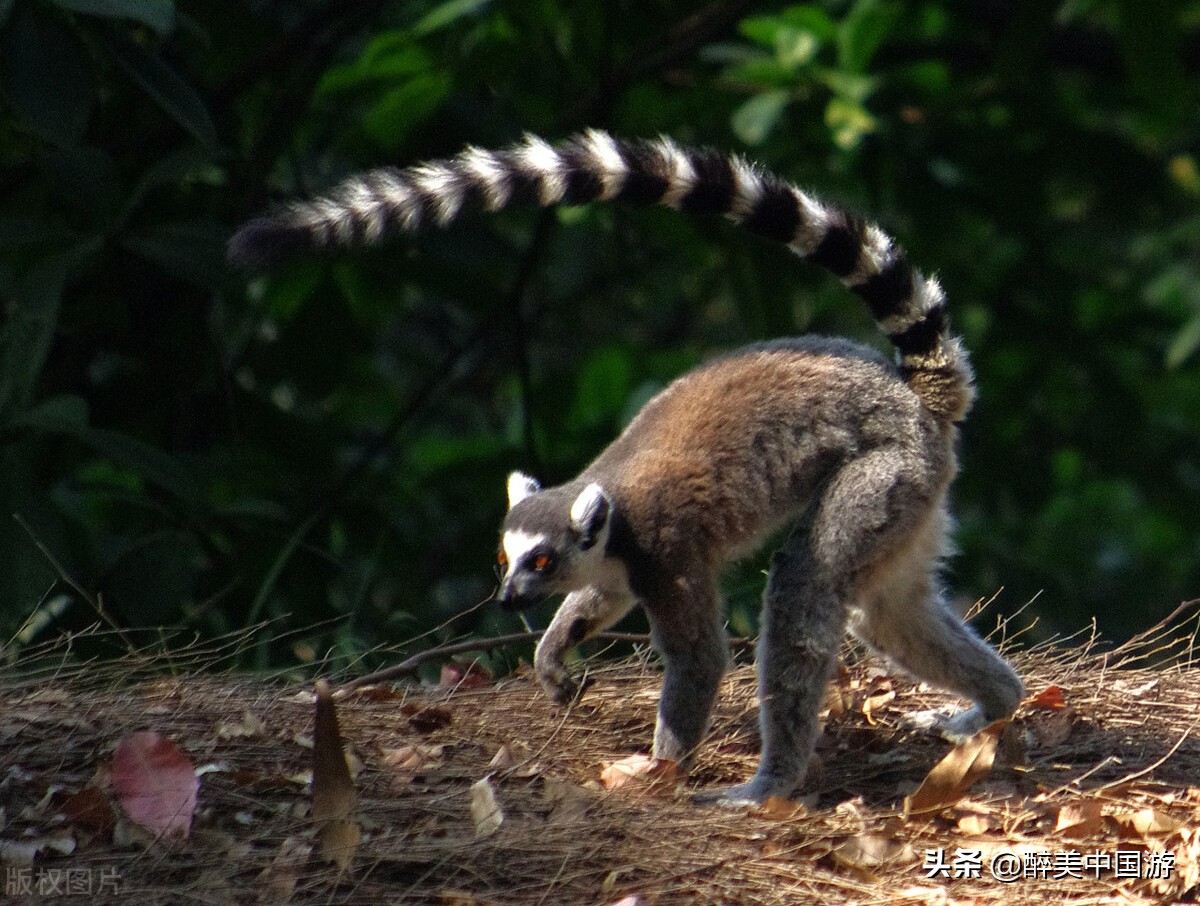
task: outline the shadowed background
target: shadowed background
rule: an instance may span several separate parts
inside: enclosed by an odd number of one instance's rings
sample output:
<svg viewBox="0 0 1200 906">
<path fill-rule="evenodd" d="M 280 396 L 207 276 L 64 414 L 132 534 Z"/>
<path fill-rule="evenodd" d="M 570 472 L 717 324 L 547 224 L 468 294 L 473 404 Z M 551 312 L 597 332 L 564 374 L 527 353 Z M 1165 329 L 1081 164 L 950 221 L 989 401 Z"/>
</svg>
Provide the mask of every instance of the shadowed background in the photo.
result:
<svg viewBox="0 0 1200 906">
<path fill-rule="evenodd" d="M 360 671 L 392 659 L 380 646 L 516 629 L 514 618 L 481 604 L 495 587 L 492 566 L 506 472 L 519 466 L 552 483 L 576 473 L 659 387 L 706 356 L 756 339 L 812 331 L 883 343 L 856 299 L 824 274 L 723 223 L 692 224 L 670 212 L 594 208 L 481 216 L 352 257 L 302 261 L 249 281 L 225 268 L 224 243 L 237 225 L 277 200 L 323 189 L 356 170 L 508 143 L 527 130 L 555 139 L 585 125 L 740 151 L 802 185 L 878 220 L 946 287 L 952 319 L 973 352 L 981 397 L 966 426 L 955 498 L 960 524 L 952 584 L 965 603 L 995 593 L 1010 613 L 1032 599 L 1040 637 L 1090 622 L 1118 639 L 1149 625 L 1200 590 L 1200 164 L 1199 2 L 767 3 L 331 2 L 140 0 L 0 0 L 0 563 L 0 628 L 13 649 L 106 618 L 125 629 L 165 625 L 212 637 L 269 619 L 271 628 L 242 664 L 288 666 L 315 658 Z M 734 632 L 752 632 L 763 559 L 731 573 L 727 587 Z"/>
</svg>

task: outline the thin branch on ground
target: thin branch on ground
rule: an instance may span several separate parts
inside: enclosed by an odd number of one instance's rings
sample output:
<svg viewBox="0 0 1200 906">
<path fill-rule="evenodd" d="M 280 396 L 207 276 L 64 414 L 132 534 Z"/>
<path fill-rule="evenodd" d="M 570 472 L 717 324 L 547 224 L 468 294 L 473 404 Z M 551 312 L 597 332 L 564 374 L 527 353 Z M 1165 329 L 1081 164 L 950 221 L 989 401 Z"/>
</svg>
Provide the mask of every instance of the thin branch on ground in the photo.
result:
<svg viewBox="0 0 1200 906">
<path fill-rule="evenodd" d="M 344 696 L 362 687 L 411 675 L 429 661 L 467 652 L 492 650 L 539 640 L 547 630 L 537 630 L 530 632 L 521 632 L 479 639 L 470 639 L 438 646 L 416 653 L 398 664 L 351 680 L 340 685 L 334 692 L 335 696 Z M 598 633 L 589 640 L 651 645 L 650 634 L 614 632 Z M 753 639 L 733 638 L 730 644 L 740 649 L 752 649 L 755 643 Z"/>
</svg>

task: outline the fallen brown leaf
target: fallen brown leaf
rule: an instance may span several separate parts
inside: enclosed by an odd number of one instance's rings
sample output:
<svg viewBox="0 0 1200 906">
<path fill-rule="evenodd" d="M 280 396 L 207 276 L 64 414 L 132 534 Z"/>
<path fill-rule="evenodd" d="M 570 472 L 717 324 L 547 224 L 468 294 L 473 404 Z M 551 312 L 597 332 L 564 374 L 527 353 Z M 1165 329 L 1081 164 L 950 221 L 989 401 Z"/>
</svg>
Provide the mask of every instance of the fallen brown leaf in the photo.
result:
<svg viewBox="0 0 1200 906">
<path fill-rule="evenodd" d="M 453 723 L 453 714 L 448 708 L 434 706 L 426 706 L 413 702 L 401 706 L 400 711 L 409 717 L 410 726 L 415 730 L 425 735 L 447 727 Z"/>
<path fill-rule="evenodd" d="M 401 783 L 410 783 L 420 774 L 441 764 L 445 746 L 416 743 L 382 750 L 380 758 L 381 764 L 392 771 L 393 777 Z"/>
<path fill-rule="evenodd" d="M 245 738 L 265 735 L 265 726 L 263 720 L 247 710 L 237 719 L 218 722 L 216 730 L 216 736 L 221 739 Z"/>
<path fill-rule="evenodd" d="M 878 721 L 875 715 L 897 697 L 890 681 L 877 685 L 864 699 L 861 712 L 869 725 L 876 725 Z"/>
<path fill-rule="evenodd" d="M 386 683 L 384 684 L 373 684 L 354 688 L 350 694 L 356 697 L 375 702 L 388 702 L 407 699 L 410 695 L 407 691 Z"/>
<path fill-rule="evenodd" d="M 1152 837 L 1169 835 L 1180 829 L 1184 824 L 1169 815 L 1152 808 L 1144 808 L 1136 811 L 1112 814 L 1108 819 L 1110 825 L 1122 840 L 1140 840 Z"/>
<path fill-rule="evenodd" d="M 1058 811 L 1054 832 L 1068 839 L 1082 839 L 1103 832 L 1105 825 L 1101 802 L 1093 799 L 1084 799 L 1065 804 Z"/>
<path fill-rule="evenodd" d="M 108 835 L 112 833 L 116 820 L 116 816 L 109 797 L 105 791 L 95 786 L 88 786 L 66 798 L 59 807 L 59 811 L 69 824 Z"/>
<path fill-rule="evenodd" d="M 546 802 L 552 806 L 547 820 L 551 822 L 572 823 L 584 817 L 595 798 L 595 794 L 586 788 L 564 781 L 546 777 L 543 788 L 543 796 Z"/>
<path fill-rule="evenodd" d="M 485 838 L 495 834 L 500 828 L 504 820 L 504 816 L 489 778 L 486 777 L 470 785 L 470 813 L 475 829 L 475 839 Z"/>
<path fill-rule="evenodd" d="M 908 843 L 888 835 L 867 832 L 846 839 L 830 851 L 830 857 L 835 865 L 848 869 L 860 879 L 871 884 L 880 880 L 875 870 L 885 865 L 898 860 L 913 860 L 915 856 L 912 848 Z"/>
<path fill-rule="evenodd" d="M 920 786 L 912 795 L 905 798 L 903 813 L 905 818 L 937 812 L 957 802 L 964 797 L 972 785 L 988 773 L 991 769 L 1003 723 L 997 723 L 985 729 L 967 741 L 953 748 L 929 773 Z"/>
<path fill-rule="evenodd" d="M 751 810 L 752 815 L 769 820 L 780 821 L 790 820 L 794 818 L 802 817 L 807 813 L 803 804 L 781 796 L 771 796 L 759 806 Z"/>
<path fill-rule="evenodd" d="M 518 759 L 514 754 L 511 748 L 506 744 L 502 744 L 498 748 L 488 765 L 490 769 L 497 770 L 508 770 L 514 767 L 518 763 Z"/>
<path fill-rule="evenodd" d="M 636 754 L 612 763 L 603 769 L 600 776 L 601 784 L 607 789 L 612 790 L 623 789 L 627 792 L 631 792 L 654 795 L 661 795 L 672 792 L 677 782 L 677 765 L 674 761 L 653 758 L 642 754 Z"/>
<path fill-rule="evenodd" d="M 282 841 L 275 857 L 269 866 L 260 873 L 258 880 L 260 885 L 258 899 L 259 903 L 285 904 L 291 901 L 298 883 L 300 874 L 311 853 L 312 847 L 303 837 L 289 836 Z"/>
<path fill-rule="evenodd" d="M 980 836 L 987 833 L 991 828 L 991 818 L 987 815 L 977 811 L 966 811 L 959 813 L 956 824 L 960 832 L 968 836 Z"/>
</svg>

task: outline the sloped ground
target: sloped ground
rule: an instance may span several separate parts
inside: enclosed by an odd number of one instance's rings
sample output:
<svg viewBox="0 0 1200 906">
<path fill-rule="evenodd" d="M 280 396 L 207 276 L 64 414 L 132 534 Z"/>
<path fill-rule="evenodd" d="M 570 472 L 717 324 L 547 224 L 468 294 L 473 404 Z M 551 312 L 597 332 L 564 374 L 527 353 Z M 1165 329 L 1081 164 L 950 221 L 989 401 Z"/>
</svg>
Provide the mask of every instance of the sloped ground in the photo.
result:
<svg viewBox="0 0 1200 906">
<path fill-rule="evenodd" d="M 361 840 L 345 873 L 312 853 L 314 832 L 305 780 L 312 766 L 313 695 L 294 685 L 198 672 L 208 654 L 76 666 L 65 650 L 42 652 L 0 674 L 0 852 L 6 903 L 310 903 L 481 904 L 1100 903 L 1197 902 L 1200 877 L 1200 668 L 1191 658 L 1196 619 L 1185 612 L 1153 633 L 1107 653 L 1090 642 L 1012 654 L 1033 695 L 999 745 L 995 766 L 966 793 L 942 778 L 944 807 L 905 820 L 902 804 L 952 747 L 936 738 L 900 728 L 904 712 L 947 704 L 944 698 L 881 673 L 879 664 L 852 651 L 835 686 L 815 771 L 798 810 L 779 802 L 756 812 L 696 808 L 686 791 L 741 780 L 753 771 L 757 749 L 752 668 L 739 666 L 727 678 L 708 744 L 683 789 L 602 789 L 597 781 L 606 765 L 649 747 L 659 678 L 648 658 L 595 667 L 593 687 L 569 713 L 551 706 L 528 674 L 469 688 L 365 688 L 336 701 L 342 735 L 354 755 Z M 173 739 L 202 771 L 199 801 L 188 840 L 163 842 L 110 810 L 105 773 L 119 739 L 144 728 Z M 478 838 L 469 787 L 489 775 L 503 815 L 498 831 Z M 992 872 L 1022 875 L 1001 881 Z"/>
</svg>

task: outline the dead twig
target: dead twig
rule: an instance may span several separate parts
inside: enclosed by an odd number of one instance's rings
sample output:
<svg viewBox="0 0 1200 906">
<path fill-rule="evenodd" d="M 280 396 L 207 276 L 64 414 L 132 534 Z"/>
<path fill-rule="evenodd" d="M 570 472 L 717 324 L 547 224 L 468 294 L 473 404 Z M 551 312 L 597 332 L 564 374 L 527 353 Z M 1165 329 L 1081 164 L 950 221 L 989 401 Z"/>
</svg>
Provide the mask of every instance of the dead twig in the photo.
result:
<svg viewBox="0 0 1200 906">
<path fill-rule="evenodd" d="M 387 681 L 413 674 L 421 665 L 431 660 L 472 651 L 487 651 L 538 640 L 545 634 L 545 630 L 528 631 L 480 639 L 470 639 L 438 646 L 416 653 L 398 664 L 351 680 L 339 686 L 335 691 L 335 697 L 342 697 L 364 686 Z M 651 635 L 640 633 L 602 632 L 593 637 L 594 640 L 650 645 Z M 733 646 L 743 650 L 753 649 L 755 642 L 749 639 L 735 638 L 730 641 Z"/>
</svg>

